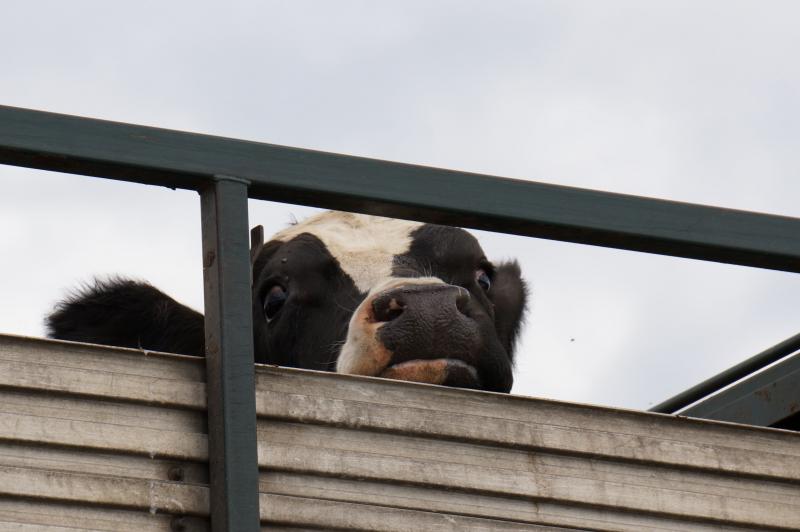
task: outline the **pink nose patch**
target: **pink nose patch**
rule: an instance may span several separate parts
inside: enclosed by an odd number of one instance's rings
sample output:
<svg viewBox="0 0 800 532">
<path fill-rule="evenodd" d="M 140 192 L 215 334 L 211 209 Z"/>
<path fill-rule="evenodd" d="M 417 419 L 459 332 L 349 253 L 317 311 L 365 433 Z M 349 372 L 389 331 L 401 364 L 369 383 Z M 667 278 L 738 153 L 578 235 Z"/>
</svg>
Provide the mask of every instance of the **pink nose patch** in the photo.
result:
<svg viewBox="0 0 800 532">
<path fill-rule="evenodd" d="M 451 358 L 441 358 L 430 360 L 415 359 L 389 366 L 377 376 L 384 378 L 431 384 L 443 385 L 464 388 L 481 389 L 481 381 L 476 368 L 459 359 Z"/>
</svg>

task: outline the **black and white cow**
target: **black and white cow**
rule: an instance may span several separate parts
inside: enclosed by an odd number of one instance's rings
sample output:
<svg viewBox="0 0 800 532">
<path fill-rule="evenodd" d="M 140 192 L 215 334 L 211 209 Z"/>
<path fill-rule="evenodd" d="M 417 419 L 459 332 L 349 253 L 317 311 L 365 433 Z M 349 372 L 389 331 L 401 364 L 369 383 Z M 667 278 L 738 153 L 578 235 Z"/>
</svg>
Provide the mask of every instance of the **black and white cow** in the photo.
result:
<svg viewBox="0 0 800 532">
<path fill-rule="evenodd" d="M 341 212 L 326 212 L 282 230 L 253 254 L 253 310 L 256 362 L 489 390 L 507 392 L 511 390 L 513 351 L 525 309 L 526 290 L 516 261 L 495 265 L 488 261 L 475 238 L 463 229 Z M 195 355 L 204 354 L 203 316 L 145 283 L 114 278 L 85 289 L 59 304 L 46 320 L 49 335 L 54 338 Z"/>
</svg>

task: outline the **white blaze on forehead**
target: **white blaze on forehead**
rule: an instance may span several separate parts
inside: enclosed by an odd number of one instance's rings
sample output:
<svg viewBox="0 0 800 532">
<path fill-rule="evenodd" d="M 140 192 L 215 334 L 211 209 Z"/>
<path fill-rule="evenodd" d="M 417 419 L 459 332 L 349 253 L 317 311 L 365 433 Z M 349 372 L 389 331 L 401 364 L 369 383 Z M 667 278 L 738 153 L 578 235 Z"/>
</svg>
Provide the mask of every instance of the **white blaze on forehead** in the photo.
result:
<svg viewBox="0 0 800 532">
<path fill-rule="evenodd" d="M 361 292 L 369 292 L 378 282 L 391 277 L 394 257 L 408 252 L 411 244 L 411 234 L 422 223 L 367 215 L 330 211 L 311 217 L 276 234 L 272 239 L 287 242 L 303 233 L 309 233 L 320 239 L 334 258 L 338 261 L 344 272 L 350 277 Z"/>
</svg>

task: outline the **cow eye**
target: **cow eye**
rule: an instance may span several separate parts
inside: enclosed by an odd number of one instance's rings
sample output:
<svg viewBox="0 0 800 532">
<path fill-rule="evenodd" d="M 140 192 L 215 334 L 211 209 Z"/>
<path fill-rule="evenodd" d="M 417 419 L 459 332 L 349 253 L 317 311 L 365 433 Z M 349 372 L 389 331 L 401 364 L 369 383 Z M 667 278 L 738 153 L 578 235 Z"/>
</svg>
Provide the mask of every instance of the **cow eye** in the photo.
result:
<svg viewBox="0 0 800 532">
<path fill-rule="evenodd" d="M 279 285 L 274 285 L 269 291 L 264 298 L 263 305 L 264 312 L 267 322 L 272 321 L 277 315 L 281 309 L 287 298 L 287 294 L 284 288 Z"/>
<path fill-rule="evenodd" d="M 477 283 L 482 287 L 484 291 L 489 291 L 491 284 L 491 280 L 489 276 L 484 269 L 478 269 L 475 274 Z"/>
</svg>

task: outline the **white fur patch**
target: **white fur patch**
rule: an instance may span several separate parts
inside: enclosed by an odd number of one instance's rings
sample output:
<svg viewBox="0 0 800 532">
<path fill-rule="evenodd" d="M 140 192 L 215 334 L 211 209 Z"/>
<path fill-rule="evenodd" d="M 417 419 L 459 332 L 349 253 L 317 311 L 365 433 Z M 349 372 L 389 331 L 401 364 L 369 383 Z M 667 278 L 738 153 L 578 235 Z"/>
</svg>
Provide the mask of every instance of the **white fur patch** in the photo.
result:
<svg viewBox="0 0 800 532">
<path fill-rule="evenodd" d="M 334 211 L 328 211 L 309 218 L 276 234 L 272 239 L 286 242 L 303 233 L 310 233 L 320 239 L 345 272 L 354 282 L 359 291 L 367 293 L 381 281 L 391 277 L 394 256 L 408 252 L 411 244 L 411 233 L 423 223 L 366 215 Z"/>
</svg>

